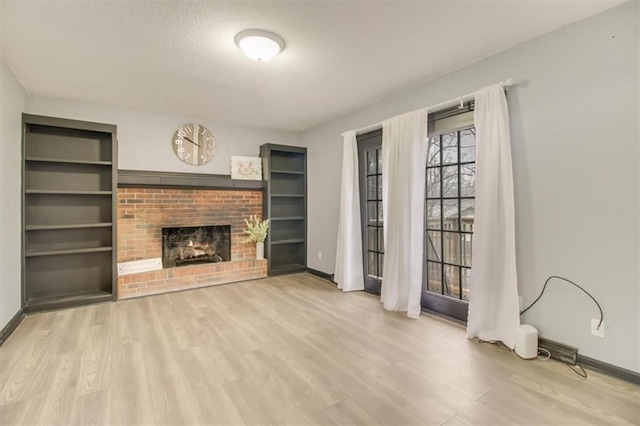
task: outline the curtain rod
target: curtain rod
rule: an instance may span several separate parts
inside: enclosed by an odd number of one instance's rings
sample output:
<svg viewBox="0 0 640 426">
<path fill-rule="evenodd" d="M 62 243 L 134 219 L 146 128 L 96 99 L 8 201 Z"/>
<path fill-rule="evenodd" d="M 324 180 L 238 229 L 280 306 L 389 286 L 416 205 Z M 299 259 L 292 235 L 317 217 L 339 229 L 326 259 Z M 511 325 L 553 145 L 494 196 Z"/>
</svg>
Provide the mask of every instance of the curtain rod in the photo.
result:
<svg viewBox="0 0 640 426">
<path fill-rule="evenodd" d="M 474 93 L 470 93 L 426 108 L 431 112 L 436 112 L 437 110 L 441 110 L 447 107 L 452 106 L 458 103 L 462 104 L 467 101 L 474 97 Z M 382 126 L 382 122 L 378 122 L 358 129 L 356 129 L 356 135 L 361 134 L 380 129 Z M 514 80 L 511 78 L 509 78 L 499 83 L 506 91 L 510 87 L 514 85 Z M 343 136 L 348 132 L 345 132 L 341 134 Z"/>
</svg>

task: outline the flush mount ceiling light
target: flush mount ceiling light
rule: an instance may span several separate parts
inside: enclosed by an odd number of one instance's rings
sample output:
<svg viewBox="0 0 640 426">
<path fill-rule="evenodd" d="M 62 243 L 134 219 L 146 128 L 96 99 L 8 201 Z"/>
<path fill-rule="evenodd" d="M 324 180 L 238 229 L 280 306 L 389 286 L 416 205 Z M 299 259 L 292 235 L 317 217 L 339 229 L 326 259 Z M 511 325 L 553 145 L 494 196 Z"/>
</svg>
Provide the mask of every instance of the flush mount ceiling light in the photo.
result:
<svg viewBox="0 0 640 426">
<path fill-rule="evenodd" d="M 250 58 L 259 61 L 266 61 L 270 60 L 283 50 L 285 46 L 284 40 L 278 35 L 268 31 L 252 29 L 243 31 L 236 35 L 235 41 L 239 48 Z"/>
</svg>

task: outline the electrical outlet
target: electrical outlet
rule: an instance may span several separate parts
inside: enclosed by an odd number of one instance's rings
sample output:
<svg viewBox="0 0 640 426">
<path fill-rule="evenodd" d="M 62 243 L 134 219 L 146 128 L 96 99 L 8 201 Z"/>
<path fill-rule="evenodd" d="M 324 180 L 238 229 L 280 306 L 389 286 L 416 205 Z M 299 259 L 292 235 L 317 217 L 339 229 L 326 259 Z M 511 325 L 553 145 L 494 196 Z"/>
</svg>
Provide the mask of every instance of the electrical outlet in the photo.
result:
<svg viewBox="0 0 640 426">
<path fill-rule="evenodd" d="M 591 333 L 592 335 L 597 337 L 604 338 L 605 336 L 605 325 L 604 321 L 601 323 L 599 329 L 598 326 L 599 322 L 600 324 L 600 319 L 591 319 Z"/>
<path fill-rule="evenodd" d="M 318 251 L 318 259 L 322 259 L 322 252 L 320 251 Z"/>
</svg>

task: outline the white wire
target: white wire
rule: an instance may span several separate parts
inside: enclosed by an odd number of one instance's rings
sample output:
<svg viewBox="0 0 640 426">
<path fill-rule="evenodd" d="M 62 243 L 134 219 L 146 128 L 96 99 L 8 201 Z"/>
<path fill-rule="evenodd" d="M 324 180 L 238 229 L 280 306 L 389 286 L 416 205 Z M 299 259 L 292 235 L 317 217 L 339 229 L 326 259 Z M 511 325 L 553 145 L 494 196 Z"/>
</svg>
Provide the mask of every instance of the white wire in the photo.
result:
<svg viewBox="0 0 640 426">
<path fill-rule="evenodd" d="M 550 351 L 544 348 L 538 347 L 538 352 L 545 351 L 547 355 L 546 358 L 541 358 L 538 354 L 538 359 L 544 361 L 550 359 Z"/>
</svg>

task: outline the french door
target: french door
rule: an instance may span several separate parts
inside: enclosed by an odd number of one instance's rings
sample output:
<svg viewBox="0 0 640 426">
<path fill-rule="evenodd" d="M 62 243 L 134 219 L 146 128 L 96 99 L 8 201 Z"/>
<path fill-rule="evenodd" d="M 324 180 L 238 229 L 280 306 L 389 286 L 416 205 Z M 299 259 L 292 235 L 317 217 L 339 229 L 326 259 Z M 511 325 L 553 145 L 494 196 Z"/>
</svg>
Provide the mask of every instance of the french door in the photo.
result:
<svg viewBox="0 0 640 426">
<path fill-rule="evenodd" d="M 382 157 L 381 153 L 382 137 L 382 129 L 357 136 L 359 167 L 361 219 L 362 228 L 364 281 L 365 291 L 379 295 L 381 291 L 381 282 L 383 274 L 384 252 L 382 195 Z"/>
<path fill-rule="evenodd" d="M 423 308 L 466 322 L 467 318 L 470 282 L 475 203 L 475 128 L 469 127 L 431 136 L 428 142 L 428 152 L 426 168 L 425 245 L 424 284 L 421 303 Z"/>
<path fill-rule="evenodd" d="M 428 157 L 426 166 L 425 228 L 424 241 L 423 284 L 421 302 L 422 308 L 465 322 L 467 318 L 470 283 L 475 202 L 475 129 L 472 124 L 461 125 L 462 120 L 459 114 L 455 125 L 448 125 L 444 118 L 440 123 L 440 129 L 431 132 L 428 142 Z M 382 190 L 382 129 L 357 136 L 358 151 L 363 252 L 363 266 L 366 291 L 380 295 L 384 260 L 384 244 Z"/>
</svg>

